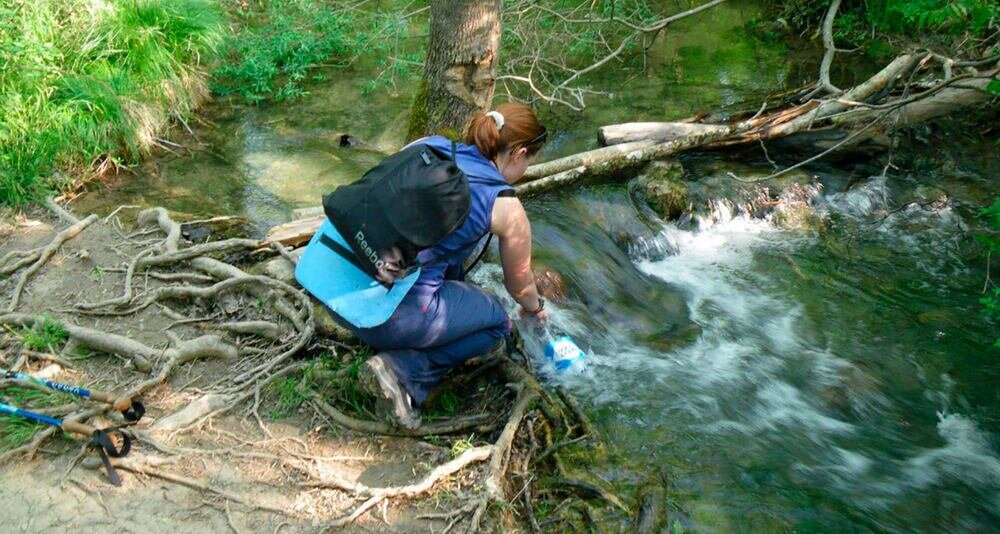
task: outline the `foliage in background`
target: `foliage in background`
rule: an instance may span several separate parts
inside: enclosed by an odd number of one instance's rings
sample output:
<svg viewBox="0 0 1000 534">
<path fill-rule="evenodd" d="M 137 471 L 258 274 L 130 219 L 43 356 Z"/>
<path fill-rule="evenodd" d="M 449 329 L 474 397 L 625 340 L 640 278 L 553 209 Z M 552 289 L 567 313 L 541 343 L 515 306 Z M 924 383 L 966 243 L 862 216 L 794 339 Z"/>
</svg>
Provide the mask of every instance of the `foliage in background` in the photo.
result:
<svg viewBox="0 0 1000 534">
<path fill-rule="evenodd" d="M 995 53 L 996 39 L 988 39 L 1000 25 L 1000 5 L 994 0 L 843 0 L 835 22 L 835 38 L 839 45 L 866 46 L 871 51 L 885 51 L 888 47 L 883 38 L 921 42 L 925 46 L 931 42 L 946 46 L 951 44 L 973 53 Z M 800 32 L 818 32 L 830 4 L 829 0 L 767 0 L 766 3 L 776 18 Z"/>
<path fill-rule="evenodd" d="M 361 2 L 349 4 L 319 0 L 274 0 L 239 9 L 234 12 L 236 31 L 226 39 L 222 47 L 222 64 L 214 71 L 213 90 L 220 95 L 239 94 L 252 104 L 272 99 L 278 101 L 292 99 L 307 94 L 303 84 L 309 80 L 322 80 L 326 76 L 320 67 L 347 67 L 365 54 L 371 54 L 382 68 L 380 73 L 362 88 L 367 92 L 392 83 L 400 76 L 411 78 L 422 71 L 422 50 L 404 51 L 403 43 L 411 31 L 410 21 L 414 13 L 392 3 L 382 7 L 381 3 Z"/>
<path fill-rule="evenodd" d="M 39 198 L 61 184 L 56 169 L 80 169 L 93 164 L 106 168 L 134 160 L 156 143 L 156 137 L 174 116 L 182 118 L 207 95 L 202 66 L 221 38 L 221 14 L 215 0 L 107 0 L 99 3 L 88 0 L 0 0 L 0 121 L 0 204 L 16 205 Z"/>
<path fill-rule="evenodd" d="M 1000 260 L 1000 236 L 996 235 L 1000 232 L 1000 196 L 990 206 L 981 210 L 979 214 L 995 233 L 977 236 L 978 240 L 985 248 L 988 256 L 987 267 L 989 272 L 992 262 Z M 979 300 L 983 307 L 983 314 L 988 318 L 996 320 L 1000 318 L 1000 286 L 990 278 L 987 271 L 987 282 L 983 289 L 986 295 Z M 1000 348 L 1000 336 L 994 342 L 995 347 Z"/>
<path fill-rule="evenodd" d="M 643 48 L 653 36 L 636 37 L 635 28 L 649 25 L 678 9 L 672 5 L 670 13 L 660 13 L 648 0 L 554 0 L 546 2 L 527 0 L 503 0 L 503 29 L 497 90 L 527 101 L 540 99 L 569 105 L 578 109 L 585 107 L 585 96 L 592 93 L 579 78 L 587 74 L 580 72 L 606 57 L 614 56 L 603 68 L 613 69 L 624 64 L 637 64 L 642 57 Z"/>
</svg>

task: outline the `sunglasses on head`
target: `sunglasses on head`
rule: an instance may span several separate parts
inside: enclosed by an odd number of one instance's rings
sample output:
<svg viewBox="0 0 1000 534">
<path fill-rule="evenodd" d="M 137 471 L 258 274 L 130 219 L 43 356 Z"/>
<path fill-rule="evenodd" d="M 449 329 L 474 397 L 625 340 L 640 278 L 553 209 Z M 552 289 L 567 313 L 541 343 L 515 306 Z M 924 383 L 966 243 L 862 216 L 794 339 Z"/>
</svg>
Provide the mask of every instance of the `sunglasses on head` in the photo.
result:
<svg viewBox="0 0 1000 534">
<path fill-rule="evenodd" d="M 542 129 L 542 133 L 525 143 L 525 146 L 531 145 L 540 144 L 545 142 L 547 138 L 547 130 L 543 125 Z"/>
</svg>

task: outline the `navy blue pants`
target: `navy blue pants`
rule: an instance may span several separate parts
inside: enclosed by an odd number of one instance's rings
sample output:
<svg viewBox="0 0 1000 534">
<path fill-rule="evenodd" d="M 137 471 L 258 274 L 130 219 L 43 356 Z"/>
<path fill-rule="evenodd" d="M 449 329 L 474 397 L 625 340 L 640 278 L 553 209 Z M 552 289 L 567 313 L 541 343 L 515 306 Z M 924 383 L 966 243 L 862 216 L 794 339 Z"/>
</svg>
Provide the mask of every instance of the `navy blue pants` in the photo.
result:
<svg viewBox="0 0 1000 534">
<path fill-rule="evenodd" d="M 429 296 L 407 295 L 387 322 L 374 328 L 356 328 L 332 313 L 337 321 L 354 332 L 362 341 L 378 350 L 383 356 L 415 403 L 419 405 L 425 401 L 432 388 L 437 385 L 450 369 L 473 357 L 486 353 L 509 334 L 511 326 L 508 316 L 496 297 L 473 285 L 454 280 L 446 280 L 434 294 Z"/>
</svg>

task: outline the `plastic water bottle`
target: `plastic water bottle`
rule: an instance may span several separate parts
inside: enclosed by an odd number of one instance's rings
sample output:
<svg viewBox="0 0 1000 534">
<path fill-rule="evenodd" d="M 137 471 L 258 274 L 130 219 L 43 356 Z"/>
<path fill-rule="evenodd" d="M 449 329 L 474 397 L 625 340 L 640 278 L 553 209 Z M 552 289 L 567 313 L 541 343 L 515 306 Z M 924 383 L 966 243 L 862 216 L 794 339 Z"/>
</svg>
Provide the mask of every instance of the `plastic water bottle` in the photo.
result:
<svg viewBox="0 0 1000 534">
<path fill-rule="evenodd" d="M 583 350 L 579 348 L 573 340 L 568 335 L 553 336 L 546 328 L 546 333 L 548 340 L 544 349 L 544 353 L 547 359 L 552 362 L 557 372 L 562 373 L 567 371 L 572 368 L 582 368 L 586 354 Z"/>
</svg>

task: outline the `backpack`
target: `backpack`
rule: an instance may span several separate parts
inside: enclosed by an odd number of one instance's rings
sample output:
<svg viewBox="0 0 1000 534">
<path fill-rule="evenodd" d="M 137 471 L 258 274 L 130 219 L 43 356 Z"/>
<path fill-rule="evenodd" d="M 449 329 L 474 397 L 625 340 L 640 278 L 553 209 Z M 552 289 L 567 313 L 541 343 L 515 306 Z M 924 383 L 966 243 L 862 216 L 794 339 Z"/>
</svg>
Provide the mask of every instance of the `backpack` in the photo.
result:
<svg viewBox="0 0 1000 534">
<path fill-rule="evenodd" d="M 418 266 L 417 253 L 434 245 L 464 222 L 471 209 L 471 195 L 467 178 L 455 163 L 455 144 L 453 143 L 450 155 L 426 144 L 416 144 L 388 157 L 371 169 L 358 181 L 338 188 L 323 197 L 323 205 L 326 216 L 347 243 L 348 247 L 324 234 L 318 240 L 387 288 L 398 280 L 407 276 Z"/>
</svg>

